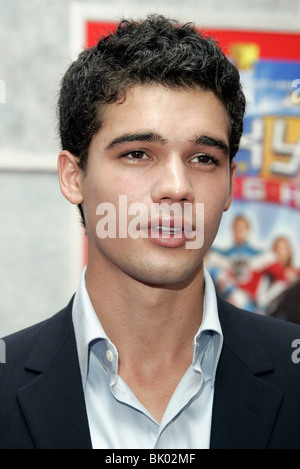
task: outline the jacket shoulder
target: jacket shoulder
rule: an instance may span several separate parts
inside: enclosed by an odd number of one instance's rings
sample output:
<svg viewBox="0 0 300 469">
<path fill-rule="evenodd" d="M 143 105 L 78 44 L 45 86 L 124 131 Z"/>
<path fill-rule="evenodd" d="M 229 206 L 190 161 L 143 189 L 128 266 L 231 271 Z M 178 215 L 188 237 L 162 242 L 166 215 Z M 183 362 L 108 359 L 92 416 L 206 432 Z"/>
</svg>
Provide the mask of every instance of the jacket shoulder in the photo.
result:
<svg viewBox="0 0 300 469">
<path fill-rule="evenodd" d="M 212 448 L 284 448 L 288 449 L 300 447 L 300 440 L 297 424 L 300 420 L 300 406 L 299 402 L 300 386 L 300 365 L 293 360 L 293 344 L 295 340 L 300 339 L 300 329 L 299 325 L 239 309 L 219 299 L 219 316 L 224 338 L 224 343 L 219 362 L 216 376 L 212 430 Z"/>
<path fill-rule="evenodd" d="M 38 350 L 38 345 L 39 343 L 43 344 L 43 349 L 52 347 L 54 351 L 60 340 L 61 341 L 64 335 L 67 337 L 72 329 L 72 319 L 71 315 L 73 298 L 67 306 L 51 317 L 31 326 L 6 336 L 2 339 L 5 345 L 6 357 L 5 363 L 0 364 L 0 375 L 17 374 L 19 370 L 24 369 L 28 355 L 32 353 L 35 348 Z M 4 378 L 0 378 L 1 382 Z"/>
<path fill-rule="evenodd" d="M 255 374 L 260 372 L 263 368 L 272 368 L 277 370 L 274 377 L 290 376 L 296 387 L 300 391 L 300 325 L 283 320 L 246 311 L 233 306 L 223 300 L 219 299 L 219 315 L 224 337 L 224 346 L 229 349 L 246 364 Z M 266 363 L 270 363 L 269 367 Z"/>
<path fill-rule="evenodd" d="M 224 322 L 225 327 L 244 326 L 251 325 L 259 335 L 270 340 L 281 341 L 284 337 L 291 338 L 298 337 L 300 340 L 300 325 L 288 321 L 259 314 L 238 308 L 222 299 L 218 298 L 219 315 L 220 315 L 221 322 Z M 244 333 L 247 333 L 246 329 Z"/>
</svg>

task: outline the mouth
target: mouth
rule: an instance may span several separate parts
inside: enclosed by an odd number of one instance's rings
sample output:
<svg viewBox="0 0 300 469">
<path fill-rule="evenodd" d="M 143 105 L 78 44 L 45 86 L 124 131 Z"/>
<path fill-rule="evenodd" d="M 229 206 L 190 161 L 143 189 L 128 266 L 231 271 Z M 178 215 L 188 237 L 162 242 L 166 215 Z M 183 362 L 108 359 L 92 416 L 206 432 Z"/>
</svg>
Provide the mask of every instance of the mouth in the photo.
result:
<svg viewBox="0 0 300 469">
<path fill-rule="evenodd" d="M 171 226 L 167 225 L 156 225 L 152 226 L 152 225 L 148 228 L 152 235 L 153 234 L 161 235 L 167 237 L 175 236 L 176 237 L 182 237 L 184 233 L 184 230 L 180 227 Z"/>
<path fill-rule="evenodd" d="M 169 248 L 175 248 L 184 246 L 189 236 L 189 233 L 192 233 L 193 229 L 193 225 L 191 221 L 187 218 L 182 217 L 173 217 L 166 215 L 168 216 L 152 217 L 142 228 L 142 230 L 147 233 L 147 237 L 154 243 L 162 247 Z"/>
<path fill-rule="evenodd" d="M 194 230 L 192 221 L 189 218 L 180 216 L 176 217 L 171 216 L 167 215 L 167 216 L 154 217 L 149 220 L 147 228 L 149 232 L 158 233 L 162 235 L 182 237 L 186 233 L 190 233 Z"/>
</svg>

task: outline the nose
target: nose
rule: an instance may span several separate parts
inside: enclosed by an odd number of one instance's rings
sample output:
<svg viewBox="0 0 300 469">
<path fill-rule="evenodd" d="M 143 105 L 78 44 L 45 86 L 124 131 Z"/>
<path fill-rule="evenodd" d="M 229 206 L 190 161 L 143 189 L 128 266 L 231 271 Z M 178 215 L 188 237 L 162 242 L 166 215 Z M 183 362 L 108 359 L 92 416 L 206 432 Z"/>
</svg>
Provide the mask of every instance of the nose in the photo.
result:
<svg viewBox="0 0 300 469">
<path fill-rule="evenodd" d="M 194 203 L 194 192 L 189 178 L 188 169 L 183 160 L 177 155 L 175 155 L 167 159 L 162 164 L 157 167 L 157 176 L 155 179 L 152 189 L 152 201 L 156 203 L 166 202 L 170 203 L 179 202 L 183 203 L 186 202 Z"/>
</svg>

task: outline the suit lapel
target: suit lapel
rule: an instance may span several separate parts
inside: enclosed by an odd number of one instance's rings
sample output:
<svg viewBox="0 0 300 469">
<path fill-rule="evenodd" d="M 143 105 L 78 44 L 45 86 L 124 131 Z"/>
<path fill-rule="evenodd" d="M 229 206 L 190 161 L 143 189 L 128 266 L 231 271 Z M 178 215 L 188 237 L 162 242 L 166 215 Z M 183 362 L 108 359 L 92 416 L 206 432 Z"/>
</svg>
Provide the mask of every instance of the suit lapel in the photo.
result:
<svg viewBox="0 0 300 469">
<path fill-rule="evenodd" d="M 250 321 L 244 318 L 243 314 L 219 300 L 219 312 L 224 338 L 224 345 L 220 359 L 216 378 L 211 437 L 211 448 L 250 449 L 267 447 L 279 407 L 283 397 L 279 389 L 262 379 L 273 372 L 273 367 L 259 338 Z"/>
<path fill-rule="evenodd" d="M 17 397 L 36 448 L 52 449 L 67 448 L 91 448 L 91 444 L 77 355 L 76 346 L 71 317 L 71 303 L 67 308 L 46 323 L 26 363 L 26 369 L 29 374 L 34 374 L 34 378 L 17 392 Z"/>
</svg>

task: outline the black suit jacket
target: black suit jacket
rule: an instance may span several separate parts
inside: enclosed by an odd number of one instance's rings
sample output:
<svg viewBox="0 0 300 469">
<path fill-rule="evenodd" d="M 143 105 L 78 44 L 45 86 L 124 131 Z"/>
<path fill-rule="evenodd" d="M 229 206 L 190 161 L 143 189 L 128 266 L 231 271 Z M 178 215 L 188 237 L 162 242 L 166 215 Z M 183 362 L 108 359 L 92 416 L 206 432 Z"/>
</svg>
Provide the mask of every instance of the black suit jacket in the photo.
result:
<svg viewBox="0 0 300 469">
<path fill-rule="evenodd" d="M 219 314 L 224 336 L 224 345 L 221 355 L 216 378 L 211 433 L 211 448 L 300 448 L 300 365 L 292 362 L 292 341 L 300 337 L 300 327 L 287 322 L 265 317 L 239 310 L 219 298 Z M 82 386 L 71 314 L 72 300 L 67 307 L 48 320 L 5 338 L 6 346 L 6 364 L 0 364 L 0 448 L 36 448 L 53 449 L 66 448 L 71 449 L 92 448 Z"/>
</svg>

